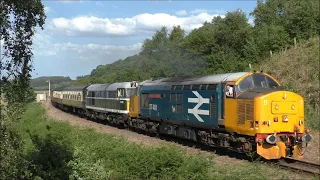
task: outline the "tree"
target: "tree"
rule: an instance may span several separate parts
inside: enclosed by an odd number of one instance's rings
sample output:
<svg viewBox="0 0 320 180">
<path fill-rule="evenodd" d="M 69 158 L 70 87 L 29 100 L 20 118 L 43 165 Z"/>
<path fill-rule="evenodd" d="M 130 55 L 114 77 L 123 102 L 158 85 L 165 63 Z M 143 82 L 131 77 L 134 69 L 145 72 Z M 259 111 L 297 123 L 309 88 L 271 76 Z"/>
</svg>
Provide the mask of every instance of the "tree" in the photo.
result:
<svg viewBox="0 0 320 180">
<path fill-rule="evenodd" d="M 1 6 L 1 40 L 3 40 L 3 44 L 1 44 L 4 50 L 1 54 L 1 61 L 0 65 L 1 75 L 1 80 L 0 92 L 5 94 L 8 102 L 7 109 L 11 111 L 10 114 L 19 115 L 17 110 L 23 108 L 24 103 L 26 103 L 26 97 L 32 70 L 32 38 L 35 32 L 35 28 L 39 25 L 42 30 L 46 17 L 44 11 L 44 7 L 40 0 L 21 1 L 19 0 L 6 0 L 0 2 Z"/>
<path fill-rule="evenodd" d="M 285 30 L 283 26 L 274 25 L 270 25 L 268 26 L 264 26 L 255 28 L 253 34 L 252 32 L 252 36 L 248 39 L 246 46 L 245 44 L 245 58 L 251 63 L 258 63 L 263 59 L 267 58 L 269 56 L 269 52 L 272 51 L 273 52 L 278 51 L 290 45 L 290 40 L 289 36 Z"/>
<path fill-rule="evenodd" d="M 219 16 L 214 18 L 211 23 L 206 23 L 201 27 L 197 29 L 192 31 L 186 38 L 184 45 L 187 49 L 196 54 L 202 55 L 205 59 L 207 64 L 207 69 L 205 73 L 212 73 L 236 71 L 240 71 L 244 70 L 243 66 L 245 59 L 245 48 L 248 42 L 247 41 L 252 33 L 252 27 L 248 23 L 248 21 L 244 13 L 240 9 L 232 12 L 227 13 L 225 19 Z"/>
<path fill-rule="evenodd" d="M 44 7 L 40 0 L 30 0 L 26 1 L 16 0 L 5 0 L 0 2 L 1 7 L 0 18 L 1 41 L 3 42 L 1 45 L 1 60 L 0 67 L 1 73 L 0 96 L 4 94 L 7 104 L 5 108 L 1 102 L 0 133 L 0 179 L 24 179 L 31 174 L 27 172 L 27 166 L 22 156 L 22 144 L 18 133 L 13 130 L 10 126 L 10 121 L 19 119 L 24 109 L 26 103 L 30 100 L 30 96 L 33 96 L 29 83 L 32 69 L 32 38 L 38 25 L 39 25 L 42 29 L 45 21 Z"/>
<path fill-rule="evenodd" d="M 320 20 L 319 5 L 320 5 L 318 0 L 305 0 L 301 1 L 295 0 L 267 0 L 265 1 L 259 0 L 257 6 L 251 14 L 255 17 L 255 27 L 260 27 L 273 25 L 276 26 L 283 26 L 285 30 L 289 35 L 292 40 L 295 37 L 299 39 L 307 39 L 314 35 L 319 34 L 320 26 L 319 27 Z"/>
<path fill-rule="evenodd" d="M 180 25 L 176 26 L 174 26 L 172 31 L 170 35 L 169 36 L 170 41 L 178 43 L 182 41 L 183 41 L 185 35 L 185 31 L 182 29 Z"/>
</svg>

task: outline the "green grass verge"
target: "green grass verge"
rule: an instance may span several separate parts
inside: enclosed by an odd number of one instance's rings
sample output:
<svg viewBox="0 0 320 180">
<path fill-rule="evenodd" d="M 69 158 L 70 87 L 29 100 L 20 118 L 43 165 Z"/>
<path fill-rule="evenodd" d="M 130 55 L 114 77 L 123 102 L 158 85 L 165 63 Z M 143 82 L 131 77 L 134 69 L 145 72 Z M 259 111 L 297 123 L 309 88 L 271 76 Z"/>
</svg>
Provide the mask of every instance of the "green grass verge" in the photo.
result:
<svg viewBox="0 0 320 180">
<path fill-rule="evenodd" d="M 213 161 L 214 156 L 187 153 L 177 146 L 163 145 L 154 147 L 144 146 L 129 142 L 123 138 L 103 133 L 99 133 L 92 129 L 83 129 L 72 127 L 66 122 L 47 120 L 45 116 L 45 110 L 38 104 L 30 104 L 27 111 L 24 115 L 23 120 L 18 122 L 14 122 L 13 126 L 20 134 L 25 144 L 24 153 L 29 163 L 30 175 L 32 179 L 36 178 L 51 179 L 207 179 L 287 179 L 288 173 L 274 168 L 257 163 L 219 163 Z"/>
</svg>

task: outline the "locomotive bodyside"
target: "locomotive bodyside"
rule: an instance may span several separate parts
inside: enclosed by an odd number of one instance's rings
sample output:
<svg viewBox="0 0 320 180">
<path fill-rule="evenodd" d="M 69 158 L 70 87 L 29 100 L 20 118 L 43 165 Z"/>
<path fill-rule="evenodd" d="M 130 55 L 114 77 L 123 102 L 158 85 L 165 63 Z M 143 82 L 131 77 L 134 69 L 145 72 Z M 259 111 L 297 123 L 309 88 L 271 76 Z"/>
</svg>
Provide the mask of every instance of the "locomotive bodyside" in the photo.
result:
<svg viewBox="0 0 320 180">
<path fill-rule="evenodd" d="M 303 157 L 302 144 L 310 142 L 312 138 L 304 126 L 304 105 L 303 98 L 296 93 L 280 90 L 280 84 L 272 77 L 264 73 L 241 72 L 200 76 L 166 78 L 155 80 L 148 80 L 141 83 L 129 82 L 117 83 L 101 85 L 95 84 L 83 89 L 82 106 L 85 115 L 115 123 L 150 132 L 170 135 L 202 143 L 211 146 L 227 148 L 239 152 L 250 152 L 255 151 L 262 157 L 266 159 L 278 159 L 282 157 L 288 157 L 299 158 Z M 51 102 L 60 102 L 62 107 L 71 107 L 70 103 L 54 97 Z M 233 87 L 233 96 L 227 96 L 227 85 Z M 62 91 L 54 91 L 58 98 Z"/>
<path fill-rule="evenodd" d="M 88 115 L 92 117 L 97 118 L 104 120 L 107 119 L 107 120 L 116 122 L 117 117 L 122 124 L 127 118 L 129 113 L 130 101 L 130 96 L 135 95 L 136 89 L 133 82 L 120 82 L 122 83 L 102 84 L 98 84 L 90 85 L 87 89 L 86 103 L 86 107 Z"/>
<path fill-rule="evenodd" d="M 160 133 L 166 134 L 200 142 L 215 146 L 221 146 L 242 152 L 246 152 L 256 150 L 259 155 L 267 159 L 278 159 L 282 157 L 287 157 L 302 158 L 302 145 L 303 141 L 308 143 L 311 139 L 310 135 L 304 134 L 303 99 L 297 94 L 279 89 L 279 83 L 269 75 L 262 73 L 255 73 L 245 72 L 243 73 L 234 73 L 182 78 L 166 78 L 158 80 L 142 82 L 139 88 L 139 96 L 135 97 L 139 102 L 132 105 L 132 109 L 139 109 L 138 116 L 133 118 L 155 121 L 153 124 L 159 126 Z M 227 84 L 233 86 L 233 96 L 228 98 L 225 94 L 225 88 Z"/>
</svg>

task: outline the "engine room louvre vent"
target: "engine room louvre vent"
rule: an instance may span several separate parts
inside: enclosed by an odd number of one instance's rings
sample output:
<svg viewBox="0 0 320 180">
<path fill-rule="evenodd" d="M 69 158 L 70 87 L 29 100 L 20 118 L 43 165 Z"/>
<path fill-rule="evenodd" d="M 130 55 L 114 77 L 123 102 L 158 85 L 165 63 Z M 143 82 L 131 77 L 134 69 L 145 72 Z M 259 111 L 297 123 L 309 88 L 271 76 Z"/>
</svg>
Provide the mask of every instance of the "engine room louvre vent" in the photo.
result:
<svg viewBox="0 0 320 180">
<path fill-rule="evenodd" d="M 238 109 L 237 107 L 238 111 L 238 125 L 244 125 L 245 123 L 245 101 L 239 101 L 238 104 Z"/>
<path fill-rule="evenodd" d="M 250 121 L 254 120 L 254 106 L 253 101 L 239 101 L 238 106 L 238 125 L 244 125 L 246 120 L 250 120 Z"/>
<path fill-rule="evenodd" d="M 253 101 L 246 101 L 246 120 L 250 120 L 253 121 L 254 119 L 254 106 Z"/>
</svg>

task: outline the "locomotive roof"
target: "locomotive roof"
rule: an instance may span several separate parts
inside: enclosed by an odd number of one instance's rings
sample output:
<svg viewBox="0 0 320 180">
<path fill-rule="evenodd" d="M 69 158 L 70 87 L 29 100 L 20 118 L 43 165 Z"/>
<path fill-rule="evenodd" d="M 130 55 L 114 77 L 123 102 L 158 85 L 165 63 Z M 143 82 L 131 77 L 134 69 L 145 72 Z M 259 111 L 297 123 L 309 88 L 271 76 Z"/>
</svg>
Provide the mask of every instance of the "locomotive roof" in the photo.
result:
<svg viewBox="0 0 320 180">
<path fill-rule="evenodd" d="M 115 91 L 119 88 L 133 88 L 131 85 L 132 82 L 121 82 L 117 83 L 113 83 L 108 86 L 106 90 L 109 91 Z"/>
<path fill-rule="evenodd" d="M 165 78 L 154 80 L 147 80 L 141 83 L 142 86 L 155 85 L 175 85 L 182 84 L 180 85 L 197 84 L 215 84 L 228 81 L 235 81 L 239 79 L 241 77 L 249 73 L 250 72 L 237 72 L 235 73 L 227 73 L 221 74 L 205 75 L 197 76 L 179 77 Z"/>
<path fill-rule="evenodd" d="M 74 87 L 67 87 L 62 90 L 64 91 L 82 91 L 88 86 L 78 86 Z"/>
<path fill-rule="evenodd" d="M 110 84 L 93 84 L 87 87 L 87 91 L 105 91 L 106 89 Z"/>
</svg>

